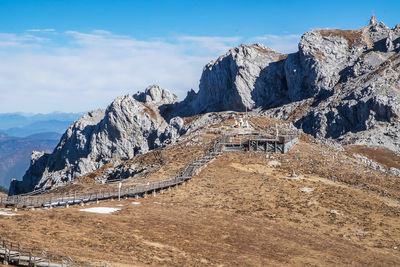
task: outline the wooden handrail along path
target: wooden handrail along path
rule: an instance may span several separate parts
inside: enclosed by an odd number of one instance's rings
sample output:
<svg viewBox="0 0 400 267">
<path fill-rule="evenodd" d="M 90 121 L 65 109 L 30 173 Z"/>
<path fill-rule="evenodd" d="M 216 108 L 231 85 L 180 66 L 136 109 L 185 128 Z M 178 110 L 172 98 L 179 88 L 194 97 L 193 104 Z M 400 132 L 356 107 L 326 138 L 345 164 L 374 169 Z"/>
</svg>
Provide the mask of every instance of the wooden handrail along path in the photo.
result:
<svg viewBox="0 0 400 267">
<path fill-rule="evenodd" d="M 88 193 L 75 193 L 72 195 L 68 195 L 56 197 L 49 195 L 38 195 L 32 196 L 22 195 L 11 196 L 0 198 L 0 206 L 5 206 L 19 208 L 36 208 L 73 205 L 96 201 L 128 196 L 140 196 L 178 185 L 192 178 L 198 170 L 213 159 L 222 152 L 223 148 L 221 142 L 221 137 L 215 141 L 215 142 L 212 148 L 208 150 L 205 154 L 200 157 L 193 162 L 189 163 L 181 173 L 171 179 L 146 183 L 148 184 L 138 184 L 121 188 L 121 192 L 117 189 L 110 189 L 99 190 Z"/>
<path fill-rule="evenodd" d="M 83 205 L 84 203 L 121 197 L 134 197 L 145 196 L 148 194 L 155 194 L 159 191 L 173 187 L 183 183 L 195 176 L 204 166 L 214 159 L 224 151 L 225 146 L 229 146 L 234 136 L 224 133 L 220 138 L 216 139 L 213 145 L 208 151 L 185 167 L 182 172 L 177 175 L 173 178 L 144 184 L 138 184 L 118 189 L 107 189 L 95 191 L 88 193 L 74 193 L 73 195 L 61 196 L 56 197 L 51 195 L 19 195 L 0 198 L 0 206 L 28 209 L 37 208 L 51 208 L 55 206 L 67 206 L 77 204 Z M 4 263 L 18 264 L 26 263 L 30 266 L 49 266 L 53 267 L 70 266 L 111 266 L 106 263 L 95 263 L 75 261 L 68 257 L 44 252 L 40 249 L 22 248 L 19 243 L 8 241 L 4 239 L 0 235 L 0 258 L 2 258 Z M 297 136 L 292 136 L 290 140 L 297 141 Z M 243 140 L 238 140 L 239 145 L 243 145 Z M 251 140 L 248 136 L 245 140 Z M 259 134 L 258 138 L 263 135 Z"/>
<path fill-rule="evenodd" d="M 51 208 L 55 206 L 67 206 L 75 204 L 82 204 L 89 202 L 128 196 L 136 197 L 145 195 L 149 193 L 155 194 L 157 191 L 165 189 L 181 184 L 190 179 L 200 171 L 203 167 L 217 156 L 221 154 L 223 150 L 223 146 L 221 143 L 222 138 L 218 138 L 214 143 L 213 147 L 200 157 L 188 164 L 180 174 L 171 179 L 144 184 L 131 186 L 124 188 L 120 191 L 110 189 L 97 191 L 85 194 L 77 194 L 59 197 L 45 196 L 31 196 L 27 195 L 19 196 L 13 196 L 5 198 L 0 198 L 0 205 L 7 206 L 12 206 L 16 208 L 41 208 L 46 207 Z M 104 266 L 111 266 L 110 264 L 104 263 L 83 262 L 74 260 L 67 256 L 62 256 L 46 252 L 42 249 L 28 248 L 24 248 L 18 243 L 6 240 L 0 236 L 0 256 L 4 264 L 9 264 L 35 266 L 63 267 L 66 266 L 91 266 L 95 267 Z"/>
<path fill-rule="evenodd" d="M 0 256 L 3 264 L 10 264 L 20 266 L 54 267 L 80 266 L 91 267 L 108 267 L 113 266 L 107 263 L 99 262 L 87 262 L 74 260 L 67 256 L 62 256 L 57 254 L 46 252 L 45 250 L 38 248 L 32 248 L 22 247 L 19 243 L 4 239 L 1 235 L 0 238 Z"/>
</svg>

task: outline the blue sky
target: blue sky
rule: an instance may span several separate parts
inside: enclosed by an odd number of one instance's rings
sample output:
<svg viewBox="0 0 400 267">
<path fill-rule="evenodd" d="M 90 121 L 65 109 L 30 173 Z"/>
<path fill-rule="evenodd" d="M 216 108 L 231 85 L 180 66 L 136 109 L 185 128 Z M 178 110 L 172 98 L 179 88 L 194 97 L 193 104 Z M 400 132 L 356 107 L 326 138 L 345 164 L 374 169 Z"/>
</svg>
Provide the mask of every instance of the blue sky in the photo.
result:
<svg viewBox="0 0 400 267">
<path fill-rule="evenodd" d="M 150 84 L 157 84 L 174 92 L 182 99 L 190 88 L 197 90 L 202 68 L 210 60 L 225 53 L 228 49 L 241 43 L 260 42 L 283 53 L 295 52 L 301 35 L 310 29 L 323 28 L 355 29 L 366 25 L 372 13 L 391 28 L 399 22 L 400 1 L 216 1 L 117 1 L 88 0 L 72 1 L 46 1 L 0 0 L 0 113 L 20 111 L 24 112 L 81 111 L 104 107 L 117 96 L 142 90 Z"/>
</svg>

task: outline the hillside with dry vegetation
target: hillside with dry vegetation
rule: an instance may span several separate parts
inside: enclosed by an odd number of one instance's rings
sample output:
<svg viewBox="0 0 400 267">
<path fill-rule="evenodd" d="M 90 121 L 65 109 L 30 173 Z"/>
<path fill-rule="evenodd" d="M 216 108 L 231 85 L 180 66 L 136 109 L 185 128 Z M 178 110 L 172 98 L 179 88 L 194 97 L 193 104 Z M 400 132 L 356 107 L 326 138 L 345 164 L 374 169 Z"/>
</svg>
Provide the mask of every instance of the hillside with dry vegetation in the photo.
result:
<svg viewBox="0 0 400 267">
<path fill-rule="evenodd" d="M 253 266 L 309 265 L 314 266 L 339 265 L 369 265 L 373 263 L 386 266 L 394 266 L 400 264 L 400 188 L 398 178 L 372 169 L 355 157 L 353 152 L 369 154 L 360 148 L 351 148 L 341 151 L 327 146 L 308 135 L 301 135 L 300 139 L 287 154 L 269 153 L 257 151 L 224 152 L 187 183 L 158 195 L 145 198 L 100 202 L 89 206 L 112 207 L 122 209 L 112 214 L 85 213 L 78 207 L 17 211 L 18 216 L 0 216 L 0 235 L 15 240 L 20 240 L 24 245 L 42 247 L 53 252 L 84 260 L 106 261 L 116 266 Z M 143 177 L 139 175 L 123 181 L 123 186 L 160 180 L 174 175 L 183 169 L 185 165 L 201 155 L 218 135 L 203 131 L 181 139 L 181 143 L 169 146 L 162 151 L 166 161 Z M 101 187 L 116 188 L 116 184 L 101 185 L 82 179 L 79 184 L 71 185 L 69 190 L 88 190 Z M 259 126 L 285 125 L 281 121 L 255 117 L 251 120 Z M 152 156 L 144 154 L 138 161 L 145 165 L 151 164 Z M 228 120 L 217 127 L 232 125 L 232 120 Z"/>
</svg>

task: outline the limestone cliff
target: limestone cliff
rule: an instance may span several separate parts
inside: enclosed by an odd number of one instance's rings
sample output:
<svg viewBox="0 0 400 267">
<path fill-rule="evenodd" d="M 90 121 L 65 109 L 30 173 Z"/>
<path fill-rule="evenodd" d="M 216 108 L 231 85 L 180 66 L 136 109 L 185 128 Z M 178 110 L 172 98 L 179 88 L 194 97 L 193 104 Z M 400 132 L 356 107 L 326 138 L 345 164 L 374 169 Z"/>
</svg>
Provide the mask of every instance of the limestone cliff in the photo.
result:
<svg viewBox="0 0 400 267">
<path fill-rule="evenodd" d="M 198 94 L 191 90 L 185 100 L 178 105 L 178 111 L 186 115 L 193 115 L 201 113 L 230 110 L 241 111 L 249 110 L 258 107 L 276 106 L 278 103 L 282 103 L 284 92 L 287 90 L 283 71 L 285 55 L 276 52 L 259 43 L 253 45 L 241 45 L 228 51 L 226 54 L 211 62 L 204 67 L 200 82 Z"/>
<path fill-rule="evenodd" d="M 365 143 L 385 146 L 400 153 L 399 133 L 400 129 L 399 121 L 400 65 L 400 25 L 390 29 L 381 22 L 372 19 L 370 24 L 358 30 L 345 30 L 335 29 L 313 30 L 304 34 L 299 44 L 299 51 L 286 56 L 275 52 L 261 45 L 244 45 L 231 49 L 228 53 L 205 66 L 200 82 L 199 92 L 190 92 L 185 100 L 177 105 L 181 114 L 189 115 L 212 111 L 253 109 L 262 114 L 283 119 L 289 119 L 306 132 L 323 139 L 328 138 L 338 140 L 343 143 Z"/>
<path fill-rule="evenodd" d="M 144 102 L 137 101 L 131 94 L 116 98 L 105 110 L 97 110 L 90 112 L 71 125 L 62 137 L 54 151 L 50 154 L 35 152 L 32 155 L 31 165 L 24 176 L 22 181 L 12 181 L 10 188 L 10 194 L 22 193 L 45 187 L 57 186 L 89 172 L 93 171 L 107 163 L 113 162 L 113 159 L 130 159 L 137 155 L 148 151 L 161 145 L 165 142 L 178 137 L 183 127 L 183 120 L 178 117 L 167 122 L 159 115 L 157 107 L 162 104 L 170 104 L 175 101 L 168 91 L 157 87 L 151 87 L 142 94 Z"/>
<path fill-rule="evenodd" d="M 358 30 L 313 30 L 304 34 L 301 39 L 298 52 L 288 55 L 280 54 L 260 44 L 239 46 L 231 49 L 224 55 L 206 65 L 200 80 L 199 92 L 190 91 L 185 99 L 181 102 L 168 91 L 157 86 L 150 86 L 143 92 L 117 98 L 107 109 L 90 112 L 71 125 L 52 154 L 33 153 L 31 165 L 22 181 L 13 181 L 10 188 L 10 194 L 30 191 L 34 189 L 58 185 L 94 170 L 116 159 L 128 159 L 177 139 L 184 133 L 203 126 L 216 120 L 213 116 L 205 115 L 185 126 L 181 117 L 210 112 L 252 110 L 256 113 L 291 121 L 299 128 L 321 139 L 332 139 L 344 143 L 352 143 L 382 145 L 400 153 L 400 107 L 399 103 L 400 89 L 400 25 L 390 29 L 380 22 L 372 19 L 370 24 Z"/>
</svg>

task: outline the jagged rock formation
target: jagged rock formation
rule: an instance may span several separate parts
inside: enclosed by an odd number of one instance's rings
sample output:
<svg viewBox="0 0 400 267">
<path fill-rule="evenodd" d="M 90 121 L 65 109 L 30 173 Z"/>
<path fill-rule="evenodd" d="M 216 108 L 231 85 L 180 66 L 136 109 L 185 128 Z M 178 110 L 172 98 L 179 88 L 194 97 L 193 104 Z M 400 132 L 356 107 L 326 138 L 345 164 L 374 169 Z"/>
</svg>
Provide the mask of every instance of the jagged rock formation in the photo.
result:
<svg viewBox="0 0 400 267">
<path fill-rule="evenodd" d="M 284 93 L 286 90 L 286 85 L 283 74 L 284 60 L 287 57 L 268 48 L 261 44 L 253 45 L 241 45 L 228 51 L 226 54 L 211 62 L 204 67 L 199 86 L 199 92 L 190 91 L 185 100 L 178 105 L 177 110 L 185 115 L 193 115 L 201 113 L 230 110 L 241 111 L 249 110 L 261 106 L 265 107 L 282 103 Z"/>
<path fill-rule="evenodd" d="M 178 98 L 175 94 L 171 94 L 168 90 L 162 88 L 157 85 L 152 85 L 148 87 L 147 87 L 144 92 L 140 92 L 140 91 L 133 95 L 134 98 L 138 101 L 149 104 L 154 104 L 152 105 L 158 106 L 172 104 L 178 102 Z"/>
<path fill-rule="evenodd" d="M 399 133 L 400 127 L 398 119 L 400 108 L 398 99 L 400 90 L 400 24 L 391 29 L 372 17 L 370 25 L 358 30 L 313 30 L 303 35 L 299 44 L 299 51 L 286 57 L 259 45 L 248 46 L 242 45 L 231 50 L 225 55 L 207 65 L 204 69 L 198 93 L 190 92 L 183 103 L 191 108 L 191 112 L 183 108 L 179 110 L 193 114 L 210 111 L 256 109 L 269 116 L 292 120 L 296 126 L 319 138 L 331 138 L 346 143 L 362 143 L 383 145 L 400 153 Z"/>
<path fill-rule="evenodd" d="M 118 98 L 105 110 L 94 111 L 84 116 L 69 128 L 52 154 L 33 154 L 31 166 L 26 173 L 22 182 L 13 182 L 10 189 L 11 193 L 25 192 L 48 185 L 56 185 L 97 169 L 115 158 L 128 159 L 179 138 L 183 133 L 194 130 L 219 119 L 206 114 L 185 126 L 181 117 L 210 112 L 233 110 L 238 111 L 252 110 L 257 113 L 292 121 L 296 126 L 304 131 L 324 140 L 331 139 L 346 143 L 382 145 L 400 153 L 400 124 L 399 120 L 400 110 L 399 100 L 400 88 L 400 25 L 390 29 L 373 17 L 370 24 L 358 30 L 313 30 L 304 34 L 301 39 L 298 52 L 288 55 L 283 55 L 273 51 L 260 44 L 250 45 L 240 45 L 204 67 L 198 92 L 191 90 L 183 102 L 178 102 L 177 97 L 157 86 L 150 86 L 143 92 Z"/>
<path fill-rule="evenodd" d="M 306 132 L 321 138 L 332 138 L 347 143 L 361 143 L 383 145 L 393 150 L 400 151 L 400 145 L 397 138 L 400 127 L 398 118 L 400 113 L 399 103 L 400 73 L 400 26 L 390 29 L 382 23 L 374 23 L 356 31 L 315 31 L 304 36 L 300 45 L 307 42 L 310 34 L 324 37 L 324 43 L 315 42 L 310 54 L 310 59 L 315 67 L 314 74 L 316 78 L 312 84 L 316 90 L 311 108 L 305 116 L 299 120 L 295 124 Z M 348 46 L 345 51 L 337 38 L 347 41 Z M 330 49 L 326 51 L 330 46 L 341 47 L 340 52 Z M 329 73 L 333 68 L 334 72 Z"/>
<path fill-rule="evenodd" d="M 57 186 L 82 175 L 93 171 L 116 158 L 121 159 L 130 159 L 139 154 L 144 153 L 161 145 L 166 141 L 172 140 L 179 136 L 183 127 L 183 120 L 179 117 L 171 119 L 168 124 L 158 113 L 157 106 L 164 104 L 172 104 L 175 99 L 170 97 L 170 93 L 158 87 L 151 87 L 140 95 L 126 95 L 118 98 L 105 110 L 97 110 L 90 112 L 74 123 L 69 128 L 64 134 L 52 155 L 33 151 L 31 165 L 24 176 L 22 181 L 12 181 L 10 188 L 10 194 L 22 193 L 49 186 Z M 134 99 L 141 97 L 147 102 L 140 102 Z"/>
</svg>

